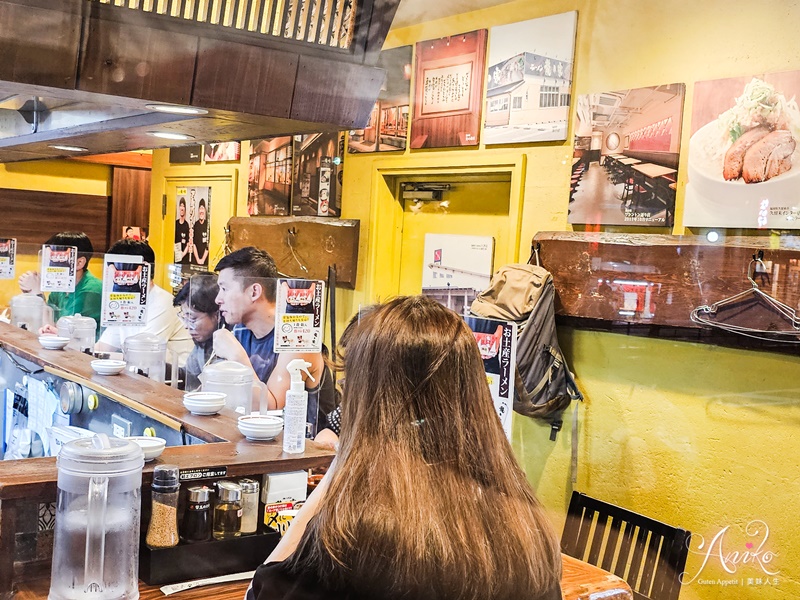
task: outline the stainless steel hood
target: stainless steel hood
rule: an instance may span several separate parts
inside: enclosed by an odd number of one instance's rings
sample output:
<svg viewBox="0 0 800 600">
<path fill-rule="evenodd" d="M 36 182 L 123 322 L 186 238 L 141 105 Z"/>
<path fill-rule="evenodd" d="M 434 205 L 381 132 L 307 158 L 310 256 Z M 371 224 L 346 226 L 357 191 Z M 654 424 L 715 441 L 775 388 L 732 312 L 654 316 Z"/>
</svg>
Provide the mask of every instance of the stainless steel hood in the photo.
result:
<svg viewBox="0 0 800 600">
<path fill-rule="evenodd" d="M 365 122 L 382 85 L 384 72 L 373 67 L 400 0 L 106 0 L 0 0 L 0 151 L 0 163 L 76 155 L 65 147 L 83 148 L 84 155 L 209 142 L 249 139 L 274 135 L 354 128 Z M 177 107 L 194 108 L 198 114 L 159 112 Z M 157 133 L 187 137 L 184 141 L 153 137 Z"/>
</svg>

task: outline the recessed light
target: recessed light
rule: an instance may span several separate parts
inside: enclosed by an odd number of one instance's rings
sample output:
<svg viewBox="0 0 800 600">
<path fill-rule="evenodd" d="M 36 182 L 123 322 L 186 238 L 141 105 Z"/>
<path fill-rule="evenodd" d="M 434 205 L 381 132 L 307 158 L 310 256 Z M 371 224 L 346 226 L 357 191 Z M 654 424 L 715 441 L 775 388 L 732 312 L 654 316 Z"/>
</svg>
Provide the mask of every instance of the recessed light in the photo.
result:
<svg viewBox="0 0 800 600">
<path fill-rule="evenodd" d="M 205 109 L 192 107 L 175 105 L 155 104 L 148 104 L 144 107 L 150 110 L 166 113 L 184 115 L 198 115 L 207 114 L 208 110 Z"/>
<path fill-rule="evenodd" d="M 179 133 L 158 131 L 148 132 L 148 134 L 162 139 L 173 140 L 189 140 L 194 139 L 194 136 Z"/>
<path fill-rule="evenodd" d="M 88 148 L 76 146 L 66 145 L 50 145 L 47 147 L 54 149 L 63 151 L 74 152 L 89 152 Z"/>
</svg>

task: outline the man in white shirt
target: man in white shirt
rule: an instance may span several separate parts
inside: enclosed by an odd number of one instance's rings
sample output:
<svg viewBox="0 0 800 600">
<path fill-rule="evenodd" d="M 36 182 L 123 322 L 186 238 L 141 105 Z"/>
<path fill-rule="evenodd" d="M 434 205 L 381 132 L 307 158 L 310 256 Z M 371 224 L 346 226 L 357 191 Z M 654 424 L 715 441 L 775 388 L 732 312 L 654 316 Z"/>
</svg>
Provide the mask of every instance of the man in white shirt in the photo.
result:
<svg viewBox="0 0 800 600">
<path fill-rule="evenodd" d="M 152 333 L 167 342 L 167 358 L 170 362 L 174 352 L 178 353 L 180 364 L 184 363 L 186 358 L 194 346 L 189 333 L 185 328 L 179 318 L 170 293 L 152 282 L 155 263 L 155 253 L 147 242 L 129 239 L 124 239 L 117 242 L 108 250 L 108 254 L 140 256 L 150 264 L 150 278 L 148 285 L 144 326 L 110 326 L 104 330 L 94 348 L 99 352 L 110 352 L 121 351 L 126 338 L 144 332 Z"/>
</svg>

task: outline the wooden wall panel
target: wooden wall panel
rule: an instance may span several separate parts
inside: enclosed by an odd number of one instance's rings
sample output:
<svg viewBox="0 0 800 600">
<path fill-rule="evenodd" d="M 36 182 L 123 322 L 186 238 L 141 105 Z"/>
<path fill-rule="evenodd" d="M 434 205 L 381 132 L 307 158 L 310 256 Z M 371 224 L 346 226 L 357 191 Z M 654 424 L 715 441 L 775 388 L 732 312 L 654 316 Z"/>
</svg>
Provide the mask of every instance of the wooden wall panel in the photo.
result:
<svg viewBox="0 0 800 600">
<path fill-rule="evenodd" d="M 112 178 L 112 194 L 109 239 L 110 244 L 121 238 L 124 227 L 128 226 L 149 227 L 149 216 L 151 181 L 151 170 L 119 167 L 114 167 Z"/>
<path fill-rule="evenodd" d="M 81 18 L 79 13 L 62 10 L 51 10 L 0 1 L 0 80 L 69 89 L 74 87 L 78 56 Z"/>
<path fill-rule="evenodd" d="M 190 100 L 198 40 L 196 36 L 94 18 L 90 19 L 86 42 L 79 69 L 78 88 L 85 91 L 144 99 L 150 99 L 168 103 L 188 104 Z"/>
<path fill-rule="evenodd" d="M 104 252 L 107 247 L 110 200 L 107 196 L 99 196 L 10 189 L 0 189 L 0 237 L 16 237 L 19 245 L 28 244 L 34 247 L 40 245 L 53 234 L 64 231 L 84 231 L 90 238 L 96 252 Z"/>
<path fill-rule="evenodd" d="M 293 91 L 297 72 L 298 55 L 259 47 L 204 38 L 200 42 L 195 80 L 192 96 L 192 105 L 286 118 L 290 115 Z"/>
<path fill-rule="evenodd" d="M 301 56 L 292 106 L 291 118 L 301 120 L 334 123 L 345 129 L 360 128 L 366 124 L 377 97 L 384 82 L 385 72 L 380 69 L 309 57 Z"/>
<path fill-rule="evenodd" d="M 337 286 L 354 290 L 358 259 L 358 245 L 360 224 L 359 220 L 337 219 L 322 217 L 232 217 L 227 224 L 230 229 L 230 245 L 233 250 L 248 246 L 255 246 L 268 252 L 274 259 L 280 272 L 298 278 L 327 280 L 327 267 L 335 265 L 337 270 Z M 289 231 L 294 231 L 294 247 L 297 257 L 308 270 L 307 274 L 302 271 L 287 242 Z"/>
</svg>

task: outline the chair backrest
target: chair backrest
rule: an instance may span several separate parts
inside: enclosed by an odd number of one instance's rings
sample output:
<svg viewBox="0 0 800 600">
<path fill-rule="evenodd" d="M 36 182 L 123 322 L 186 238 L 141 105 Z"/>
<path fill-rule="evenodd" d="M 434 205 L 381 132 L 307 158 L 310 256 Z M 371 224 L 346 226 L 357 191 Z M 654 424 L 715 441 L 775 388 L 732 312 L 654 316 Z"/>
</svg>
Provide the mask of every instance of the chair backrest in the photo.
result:
<svg viewBox="0 0 800 600">
<path fill-rule="evenodd" d="M 635 600 L 676 600 L 680 592 L 680 576 L 684 569 L 688 553 L 689 531 L 673 527 L 647 517 L 574 491 L 571 498 L 561 544 L 565 554 L 612 572 L 627 582 L 632 588 Z"/>
</svg>

